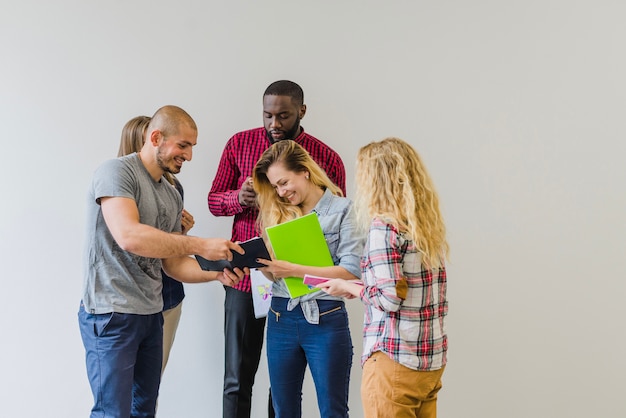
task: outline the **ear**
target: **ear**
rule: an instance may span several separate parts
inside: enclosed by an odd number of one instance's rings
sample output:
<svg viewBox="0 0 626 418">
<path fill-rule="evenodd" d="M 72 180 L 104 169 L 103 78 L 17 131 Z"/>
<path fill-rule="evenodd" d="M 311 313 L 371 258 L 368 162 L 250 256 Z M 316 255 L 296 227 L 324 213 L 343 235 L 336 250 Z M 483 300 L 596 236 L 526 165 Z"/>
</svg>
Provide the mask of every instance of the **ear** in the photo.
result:
<svg viewBox="0 0 626 418">
<path fill-rule="evenodd" d="M 299 118 L 301 119 L 305 116 L 306 112 L 306 106 L 304 103 L 300 108 L 299 114 Z"/>
<path fill-rule="evenodd" d="M 150 138 L 149 136 L 150 141 L 153 146 L 157 146 L 159 142 L 162 137 L 162 134 L 160 130 L 156 129 L 150 133 Z"/>
</svg>

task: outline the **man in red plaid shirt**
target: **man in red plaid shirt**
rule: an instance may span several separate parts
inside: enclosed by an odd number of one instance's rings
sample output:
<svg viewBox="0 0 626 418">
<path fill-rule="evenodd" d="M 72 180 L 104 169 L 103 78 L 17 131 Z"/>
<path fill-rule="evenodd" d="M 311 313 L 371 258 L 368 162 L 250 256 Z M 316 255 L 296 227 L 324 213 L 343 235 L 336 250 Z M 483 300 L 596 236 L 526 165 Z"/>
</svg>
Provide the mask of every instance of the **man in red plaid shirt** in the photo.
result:
<svg viewBox="0 0 626 418">
<path fill-rule="evenodd" d="M 282 140 L 293 140 L 307 150 L 311 156 L 326 172 L 330 179 L 338 185 L 345 195 L 345 168 L 341 159 L 335 151 L 319 140 L 305 132 L 300 123 L 306 112 L 302 89 L 295 83 L 285 80 L 273 82 L 263 94 L 263 114 L 264 126 L 235 134 L 226 144 L 208 198 L 209 209 L 214 216 L 233 216 L 232 241 L 244 241 L 259 235 L 255 225 L 257 217 L 256 195 L 252 187 L 251 177 L 253 169 L 261 155 L 272 143 Z M 248 275 L 233 288 L 225 287 L 225 367 L 223 401 L 223 418 L 250 418 L 252 389 L 262 350 L 265 322 L 265 318 L 255 319 L 252 300 L 250 280 Z M 269 415 L 273 416 L 270 394 Z"/>
</svg>

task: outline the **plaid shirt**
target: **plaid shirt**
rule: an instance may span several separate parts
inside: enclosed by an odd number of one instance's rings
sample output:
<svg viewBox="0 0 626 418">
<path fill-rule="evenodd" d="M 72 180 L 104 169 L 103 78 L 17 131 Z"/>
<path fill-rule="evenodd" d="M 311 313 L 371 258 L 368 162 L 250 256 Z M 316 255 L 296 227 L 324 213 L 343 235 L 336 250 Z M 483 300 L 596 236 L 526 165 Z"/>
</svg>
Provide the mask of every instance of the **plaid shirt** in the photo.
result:
<svg viewBox="0 0 626 418">
<path fill-rule="evenodd" d="M 212 214 L 216 216 L 234 216 L 232 231 L 232 241 L 244 241 L 260 234 L 255 225 L 258 213 L 257 208 L 242 207 L 238 200 L 238 196 L 241 186 L 247 177 L 252 176 L 253 169 L 262 154 L 271 144 L 264 128 L 262 127 L 235 134 L 226 144 L 210 191 L 208 195 L 208 206 Z M 341 159 L 336 152 L 319 140 L 301 130 L 300 134 L 293 140 L 308 151 L 312 158 L 324 169 L 331 180 L 338 185 L 345 195 L 345 168 Z M 251 286 L 247 275 L 235 288 L 242 291 L 250 292 Z"/>
<path fill-rule="evenodd" d="M 376 351 L 384 352 L 393 360 L 411 369 L 425 371 L 441 369 L 446 363 L 447 343 L 444 320 L 448 310 L 446 295 L 447 282 L 445 267 L 431 270 L 424 269 L 421 263 L 421 256 L 412 241 L 405 238 L 396 229 L 379 218 L 375 218 L 371 224 L 361 264 L 364 286 L 361 297 L 365 305 L 364 324 L 364 338 L 362 364 Z"/>
</svg>

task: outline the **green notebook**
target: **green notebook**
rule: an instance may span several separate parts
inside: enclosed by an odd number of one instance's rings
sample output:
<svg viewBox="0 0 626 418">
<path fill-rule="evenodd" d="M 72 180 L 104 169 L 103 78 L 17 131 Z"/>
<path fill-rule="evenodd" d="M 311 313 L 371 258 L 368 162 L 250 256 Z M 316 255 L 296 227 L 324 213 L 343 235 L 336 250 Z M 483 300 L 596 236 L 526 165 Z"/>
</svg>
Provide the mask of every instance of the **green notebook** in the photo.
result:
<svg viewBox="0 0 626 418">
<path fill-rule="evenodd" d="M 333 261 L 316 213 L 314 212 L 284 223 L 266 228 L 266 233 L 274 251 L 276 259 L 288 261 L 296 264 L 320 267 L 333 266 Z M 284 279 L 292 299 L 318 290 L 320 289 L 302 283 L 304 278 L 293 277 L 288 277 Z"/>
</svg>

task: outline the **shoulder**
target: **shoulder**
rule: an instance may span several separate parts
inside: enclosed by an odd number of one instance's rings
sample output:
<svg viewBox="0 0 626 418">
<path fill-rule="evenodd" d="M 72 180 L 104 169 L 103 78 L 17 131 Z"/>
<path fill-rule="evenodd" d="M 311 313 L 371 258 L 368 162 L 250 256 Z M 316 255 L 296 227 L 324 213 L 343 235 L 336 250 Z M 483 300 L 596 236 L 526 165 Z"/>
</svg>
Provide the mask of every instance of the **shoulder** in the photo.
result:
<svg viewBox="0 0 626 418">
<path fill-rule="evenodd" d="M 294 140 L 300 145 L 312 154 L 315 153 L 322 153 L 327 156 L 331 156 L 333 157 L 340 158 L 338 153 L 327 144 L 306 132 L 303 132 L 302 135 Z"/>
<path fill-rule="evenodd" d="M 96 176 L 101 175 L 109 175 L 115 172 L 122 173 L 131 171 L 135 160 L 137 160 L 136 154 L 131 154 L 126 156 L 125 156 L 107 160 L 100 164 L 100 165 L 96 170 Z"/>
<path fill-rule="evenodd" d="M 241 131 L 235 134 L 229 139 L 228 144 L 233 143 L 235 144 L 244 141 L 258 140 L 264 138 L 266 135 L 265 130 L 262 126 L 258 128 L 250 129 L 249 130 Z"/>
<path fill-rule="evenodd" d="M 406 240 L 402 233 L 398 229 L 395 225 L 380 217 L 376 217 L 371 220 L 368 234 L 371 241 L 375 241 L 379 240 L 383 242 L 390 242 L 395 243 L 396 246 L 402 246 Z"/>
<path fill-rule="evenodd" d="M 348 198 L 332 194 L 329 190 L 326 190 L 322 198 L 318 204 L 318 209 L 320 213 L 327 214 L 332 214 L 341 213 L 346 214 L 351 210 L 352 206 L 352 201 Z"/>
<path fill-rule="evenodd" d="M 400 234 L 400 233 L 396 226 L 380 216 L 377 216 L 372 219 L 370 226 L 370 230 L 379 230 L 390 231 L 396 234 Z"/>
<path fill-rule="evenodd" d="M 266 140 L 266 133 L 263 127 L 239 132 L 235 134 L 229 139 L 224 148 L 225 152 L 235 155 L 239 155 L 243 150 L 247 151 L 251 148 L 267 148 Z"/>
</svg>

